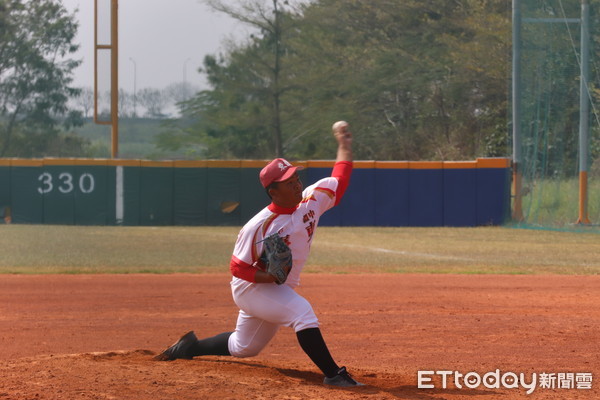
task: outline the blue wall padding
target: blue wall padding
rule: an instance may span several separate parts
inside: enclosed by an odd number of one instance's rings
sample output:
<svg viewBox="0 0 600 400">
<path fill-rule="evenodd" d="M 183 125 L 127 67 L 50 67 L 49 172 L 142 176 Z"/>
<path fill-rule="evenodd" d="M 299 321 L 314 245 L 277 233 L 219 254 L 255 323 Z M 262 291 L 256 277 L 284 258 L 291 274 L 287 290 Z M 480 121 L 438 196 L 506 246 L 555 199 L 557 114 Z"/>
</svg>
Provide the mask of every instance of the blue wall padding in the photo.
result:
<svg viewBox="0 0 600 400">
<path fill-rule="evenodd" d="M 408 188 L 409 170 L 405 168 L 400 169 L 375 169 L 375 187 L 374 194 L 376 199 L 375 204 L 375 226 L 409 226 L 409 192 Z"/>
<path fill-rule="evenodd" d="M 173 168 L 153 167 L 141 168 L 140 183 L 140 225 L 173 225 L 173 194 L 174 190 L 173 177 Z"/>
<path fill-rule="evenodd" d="M 500 168 L 479 168 L 477 171 L 477 218 L 476 225 L 495 225 L 504 224 L 510 213 L 510 171 L 508 168 L 504 169 Z"/>
<path fill-rule="evenodd" d="M 122 223 L 125 225 L 129 225 L 134 226 L 141 225 L 140 212 L 141 201 L 140 197 L 141 191 L 141 173 L 142 167 L 131 167 L 123 167 L 123 171 L 124 189 L 123 188 L 125 214 Z M 113 167 L 113 175 L 117 173 Z"/>
<path fill-rule="evenodd" d="M 240 202 L 241 196 L 241 168 L 207 168 L 207 225 L 241 225 L 241 208 L 237 207 L 234 211 L 227 213 L 222 213 L 222 207 L 224 203 L 235 202 Z M 256 189 L 260 189 L 260 185 L 258 185 Z"/>
<path fill-rule="evenodd" d="M 206 215 L 206 194 L 207 174 L 205 168 L 175 168 L 174 175 L 174 195 L 173 199 L 174 217 L 174 225 L 205 225 L 207 220 Z"/>
<path fill-rule="evenodd" d="M 9 206 L 11 202 L 11 195 L 10 172 L 10 168 L 7 164 L 7 166 L 0 166 L 0 216 L 3 216 L 4 211 L 5 207 Z M 2 223 L 2 219 L 0 217 L 0 223 Z"/>
<path fill-rule="evenodd" d="M 352 173 L 350 184 L 339 204 L 336 208 L 341 208 L 341 215 L 342 225 L 347 226 L 371 226 L 375 225 L 375 209 L 374 205 L 376 200 L 375 192 L 376 186 L 375 178 L 376 174 L 376 170 L 372 168 L 365 169 L 361 168 L 355 168 Z"/>
<path fill-rule="evenodd" d="M 270 202 L 258 178 L 262 162 L 191 162 L 184 165 L 171 162 L 150 163 L 131 160 L 63 160 L 12 160 L 0 165 L 0 207 L 10 207 L 13 223 L 100 225 L 242 225 Z M 496 225 L 504 223 L 510 212 L 510 164 L 508 159 L 478 159 L 477 162 L 456 163 L 448 162 L 356 162 L 350 185 L 339 205 L 321 216 L 320 224 L 326 226 L 463 226 Z M 306 162 L 307 168 L 299 172 L 305 187 L 331 175 L 333 162 Z M 123 168 L 123 221 L 117 221 L 116 202 L 116 170 Z"/>
<path fill-rule="evenodd" d="M 44 172 L 52 175 L 52 183 L 53 189 L 43 195 L 43 222 L 49 224 L 58 224 L 73 225 L 75 222 L 75 209 L 74 194 L 76 185 L 73 170 L 73 166 L 44 166 Z M 68 194 L 63 192 L 68 190 Z"/>
<path fill-rule="evenodd" d="M 259 178 L 260 168 L 253 167 L 255 168 L 241 168 L 241 181 L 240 220 L 244 223 L 253 217 L 258 212 L 270 203 L 270 199 L 267 194 L 265 189 L 262 188 Z"/>
<path fill-rule="evenodd" d="M 477 225 L 477 168 L 466 168 L 464 169 L 444 169 L 443 190 L 443 201 L 444 209 L 443 213 L 444 219 L 444 226 L 473 226 Z"/>
<path fill-rule="evenodd" d="M 20 166 L 18 167 L 11 167 L 11 202 L 12 218 L 13 222 L 24 223 L 39 224 L 44 223 L 44 195 L 38 192 L 38 188 L 42 188 L 42 184 L 39 179 L 43 168 L 35 166 Z"/>
<path fill-rule="evenodd" d="M 104 194 L 106 204 L 106 225 L 117 225 L 116 216 L 116 166 L 105 166 L 106 190 Z"/>
<path fill-rule="evenodd" d="M 443 211 L 443 169 L 409 169 L 409 184 L 408 188 L 409 196 L 409 226 L 422 227 L 443 226 L 444 222 Z"/>
<path fill-rule="evenodd" d="M 114 196 L 107 196 L 108 190 L 108 177 L 109 169 L 105 166 L 73 166 L 73 172 L 76 188 L 73 192 L 75 208 L 74 211 L 74 223 L 78 225 L 104 225 L 109 223 L 109 210 L 114 209 L 115 200 Z"/>
<path fill-rule="evenodd" d="M 76 225 L 102 225 L 111 223 L 114 218 L 109 216 L 110 207 L 114 202 L 114 195 L 108 189 L 107 167 L 102 165 L 63 165 L 54 164 L 41 166 L 12 166 L 10 170 L 12 182 L 10 192 L 10 206 L 12 210 L 13 222 Z"/>
</svg>

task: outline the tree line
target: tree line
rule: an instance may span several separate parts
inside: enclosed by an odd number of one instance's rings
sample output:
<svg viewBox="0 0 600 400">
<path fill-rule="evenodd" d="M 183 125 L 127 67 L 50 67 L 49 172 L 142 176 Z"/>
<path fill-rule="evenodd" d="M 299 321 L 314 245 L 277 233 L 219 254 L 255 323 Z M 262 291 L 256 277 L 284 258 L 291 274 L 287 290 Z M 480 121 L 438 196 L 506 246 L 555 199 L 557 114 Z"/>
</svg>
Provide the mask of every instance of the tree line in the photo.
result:
<svg viewBox="0 0 600 400">
<path fill-rule="evenodd" d="M 160 88 L 148 87 L 139 89 L 134 92 L 129 92 L 120 87 L 118 97 L 119 116 L 123 118 L 134 118 L 139 117 L 159 119 L 165 119 L 171 117 L 173 113 L 173 109 L 177 109 L 176 105 L 188 99 L 199 90 L 193 84 L 187 83 L 173 83 L 164 88 Z M 78 112 L 81 112 L 84 118 L 88 119 L 93 117 L 94 104 L 94 89 L 89 87 L 83 87 L 77 95 L 71 98 L 70 107 Z M 108 92 L 99 94 L 99 114 L 104 116 L 103 120 L 107 120 L 110 107 L 110 100 L 111 96 L 110 91 Z"/>
<path fill-rule="evenodd" d="M 510 104 L 511 4 L 505 0 L 405 0 L 235 0 L 203 0 L 217 12 L 223 12 L 252 28 L 252 35 L 236 43 L 229 43 L 219 54 L 206 55 L 200 72 L 206 76 L 209 87 L 179 99 L 151 88 L 147 93 L 120 93 L 120 115 L 162 117 L 167 99 L 178 104 L 179 116 L 167 119 L 156 143 L 162 150 L 177 151 L 191 147 L 203 149 L 202 158 L 268 158 L 283 156 L 292 159 L 331 158 L 335 144 L 330 137 L 331 122 L 341 119 L 349 120 L 355 135 L 355 156 L 359 159 L 399 160 L 455 160 L 486 156 L 506 156 L 510 154 Z M 0 156 L 37 156 L 47 154 L 53 148 L 72 148 L 71 153 L 85 153 L 85 144 L 69 132 L 89 113 L 89 90 L 72 86 L 72 72 L 79 62 L 71 58 L 78 47 L 72 43 L 78 27 L 73 14 L 69 16 L 59 0 L 0 0 Z M 559 15 L 563 7 L 571 15 L 578 15 L 579 0 L 563 0 L 559 5 L 552 2 L 524 2 L 530 16 L 539 13 Z M 548 80 L 548 87 L 562 79 L 566 98 L 577 92 L 578 85 L 556 76 Z M 561 111 L 562 119 L 573 116 L 576 103 Z M 545 66 L 540 62 L 540 70 L 523 72 L 531 82 Z M 524 87 L 533 93 L 540 87 Z M 564 47 L 558 54 L 573 51 Z M 538 57 L 533 50 L 529 57 Z"/>
<path fill-rule="evenodd" d="M 341 119 L 350 121 L 356 137 L 355 150 L 358 159 L 470 159 L 477 156 L 505 156 L 508 150 L 508 128 L 507 123 L 511 11 L 509 2 L 497 0 L 481 1 L 410 0 L 406 1 L 326 0 L 303 2 L 245 0 L 236 2 L 207 0 L 214 9 L 225 13 L 254 28 L 255 32 L 247 41 L 232 46 L 220 54 L 205 57 L 202 70 L 211 86 L 181 106 L 183 118 L 172 122 L 159 139 L 160 147 L 172 149 L 192 143 L 205 145 L 207 158 L 265 158 L 280 156 L 299 159 L 332 157 L 333 145 L 329 137 L 331 122 Z"/>
<path fill-rule="evenodd" d="M 64 134 L 74 125 L 80 123 L 80 115 L 68 108 L 67 104 L 70 97 L 78 95 L 79 90 L 72 86 L 72 71 L 81 63 L 68 57 L 77 51 L 77 46 L 73 43 L 77 30 L 77 25 L 72 15 L 69 15 L 59 1 L 45 0 L 0 0 L 0 157 L 11 156 L 29 157 L 59 151 L 78 152 L 84 144 L 82 140 L 73 135 Z"/>
</svg>

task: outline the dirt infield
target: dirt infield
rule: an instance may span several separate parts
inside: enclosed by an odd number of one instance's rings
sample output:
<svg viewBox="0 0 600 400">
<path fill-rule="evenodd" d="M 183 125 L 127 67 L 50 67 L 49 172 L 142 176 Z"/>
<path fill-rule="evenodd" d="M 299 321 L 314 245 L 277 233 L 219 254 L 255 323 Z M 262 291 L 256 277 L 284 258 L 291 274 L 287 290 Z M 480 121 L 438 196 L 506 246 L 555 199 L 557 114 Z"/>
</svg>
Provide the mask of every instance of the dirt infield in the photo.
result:
<svg viewBox="0 0 600 400">
<path fill-rule="evenodd" d="M 300 349 L 291 330 L 283 327 L 272 343 L 256 358 L 207 357 L 169 362 L 152 361 L 152 356 L 192 328 L 200 338 L 233 329 L 238 311 L 230 296 L 228 275 L 175 275 L 0 275 L 0 399 L 321 399 L 591 399 L 600 398 L 600 276 L 404 275 L 344 275 L 306 274 L 299 292 L 310 300 L 321 321 L 323 333 L 335 359 L 368 386 L 346 390 L 323 387 L 322 377 Z M 442 388 L 442 374 L 423 375 L 435 389 L 418 388 L 418 371 L 445 371 L 471 373 L 472 381 L 457 380 L 462 389 L 454 385 L 454 374 L 448 377 L 447 389 Z M 535 375 L 538 382 L 529 396 L 524 387 L 504 388 L 511 385 L 511 373 L 522 374 L 529 385 Z M 541 387 L 542 373 L 554 374 L 554 390 Z M 476 385 L 488 373 L 487 382 Z M 573 385 L 572 389 L 558 387 Z"/>
</svg>

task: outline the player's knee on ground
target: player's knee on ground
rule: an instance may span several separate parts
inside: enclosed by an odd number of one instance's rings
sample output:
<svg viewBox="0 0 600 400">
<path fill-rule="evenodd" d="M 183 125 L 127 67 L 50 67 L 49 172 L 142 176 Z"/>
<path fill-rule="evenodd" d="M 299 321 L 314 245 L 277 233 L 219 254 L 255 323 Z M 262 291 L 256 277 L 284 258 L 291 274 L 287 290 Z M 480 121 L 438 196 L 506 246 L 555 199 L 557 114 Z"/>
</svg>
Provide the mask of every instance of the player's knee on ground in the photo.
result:
<svg viewBox="0 0 600 400">
<path fill-rule="evenodd" d="M 268 342 L 264 343 L 257 341 L 250 341 L 246 343 L 240 342 L 239 338 L 233 333 L 229 340 L 229 350 L 232 356 L 239 358 L 253 357 L 259 354 Z"/>
</svg>

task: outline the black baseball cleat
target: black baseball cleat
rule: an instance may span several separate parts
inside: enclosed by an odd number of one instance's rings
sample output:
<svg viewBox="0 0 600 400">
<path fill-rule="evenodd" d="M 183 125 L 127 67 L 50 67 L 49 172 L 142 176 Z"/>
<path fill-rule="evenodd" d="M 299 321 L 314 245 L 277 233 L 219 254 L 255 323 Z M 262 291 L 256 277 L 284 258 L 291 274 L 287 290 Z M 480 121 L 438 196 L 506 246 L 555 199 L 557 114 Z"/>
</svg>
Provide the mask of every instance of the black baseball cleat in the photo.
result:
<svg viewBox="0 0 600 400">
<path fill-rule="evenodd" d="M 192 359 L 193 357 L 190 351 L 192 347 L 198 340 L 194 332 L 190 331 L 181 337 L 178 341 L 158 355 L 154 357 L 155 360 L 160 361 L 171 361 L 177 359 Z"/>
<path fill-rule="evenodd" d="M 364 384 L 358 382 L 353 379 L 347 371 L 345 367 L 340 368 L 335 376 L 331 378 L 325 377 L 323 384 L 341 387 L 349 387 L 364 386 Z"/>
</svg>

